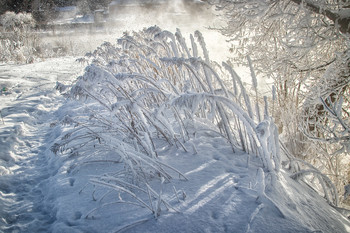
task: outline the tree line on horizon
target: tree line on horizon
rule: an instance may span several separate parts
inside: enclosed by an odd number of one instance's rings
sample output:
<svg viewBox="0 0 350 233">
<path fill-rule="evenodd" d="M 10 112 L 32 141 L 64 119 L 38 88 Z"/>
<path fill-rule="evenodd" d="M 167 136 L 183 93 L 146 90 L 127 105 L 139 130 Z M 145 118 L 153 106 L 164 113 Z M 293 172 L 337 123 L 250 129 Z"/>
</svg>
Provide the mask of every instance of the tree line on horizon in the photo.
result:
<svg viewBox="0 0 350 233">
<path fill-rule="evenodd" d="M 113 0 L 96 0 L 92 1 L 86 0 L 4 0 L 0 2 L 0 15 L 4 14 L 5 12 L 9 11 L 17 13 L 31 13 L 36 21 L 40 24 L 46 23 L 49 20 L 55 15 L 55 9 L 58 7 L 73 6 L 77 6 L 78 10 L 81 14 L 85 14 L 90 13 L 96 10 L 107 6 Z"/>
</svg>

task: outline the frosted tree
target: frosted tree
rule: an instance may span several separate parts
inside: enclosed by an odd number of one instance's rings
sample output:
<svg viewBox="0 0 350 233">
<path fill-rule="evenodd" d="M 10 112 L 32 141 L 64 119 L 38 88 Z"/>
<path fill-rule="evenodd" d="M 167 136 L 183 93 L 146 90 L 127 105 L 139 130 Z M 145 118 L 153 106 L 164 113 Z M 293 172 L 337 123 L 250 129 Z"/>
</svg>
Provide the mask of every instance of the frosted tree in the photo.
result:
<svg viewBox="0 0 350 233">
<path fill-rule="evenodd" d="M 232 62 L 242 64 L 242 57 L 250 56 L 258 75 L 272 79 L 274 83 L 275 100 L 273 113 L 287 147 L 294 156 L 313 162 L 316 167 L 327 173 L 336 184 L 339 192 L 343 192 L 343 186 L 349 182 L 348 165 L 343 158 L 348 151 L 349 137 L 348 125 L 349 113 L 349 44 L 350 22 L 350 2 L 345 0 L 289 0 L 280 1 L 268 0 L 248 0 L 244 1 L 232 0 L 209 0 L 208 2 L 216 6 L 217 10 L 221 11 L 227 19 L 227 25 L 219 30 L 225 35 L 229 36 L 232 43 L 231 51 L 236 55 Z"/>
<path fill-rule="evenodd" d="M 35 48 L 37 48 L 39 39 L 37 35 L 34 33 L 35 21 L 30 13 L 21 13 L 7 12 L 0 16 L 0 22 L 2 26 L 2 30 L 0 32 L 0 60 L 6 61 L 9 60 L 14 60 L 22 62 L 30 62 L 34 53 L 36 52 Z"/>
<path fill-rule="evenodd" d="M 349 67 L 349 58 L 348 55 L 338 59 L 335 63 L 328 67 L 325 73 L 312 87 L 303 105 L 303 111 L 300 117 L 301 129 L 308 139 L 310 139 L 314 142 L 309 146 L 309 151 L 314 151 L 318 153 L 318 158 L 315 162 L 315 165 L 321 168 L 325 173 L 329 174 L 340 194 L 344 192 L 343 187 L 349 184 L 349 175 L 350 169 L 349 165 L 350 139 L 350 82 L 348 69 L 338 69 L 335 67 Z M 349 204 L 350 199 L 344 196 L 345 202 Z M 346 63 L 344 64 L 336 64 L 338 63 Z"/>
</svg>

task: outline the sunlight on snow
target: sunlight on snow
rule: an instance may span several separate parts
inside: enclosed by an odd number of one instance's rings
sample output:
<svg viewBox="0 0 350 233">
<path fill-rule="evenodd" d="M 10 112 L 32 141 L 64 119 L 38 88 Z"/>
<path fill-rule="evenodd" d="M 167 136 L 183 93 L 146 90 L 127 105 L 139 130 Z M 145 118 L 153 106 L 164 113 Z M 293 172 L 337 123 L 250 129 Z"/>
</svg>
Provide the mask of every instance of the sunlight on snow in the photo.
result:
<svg viewBox="0 0 350 233">
<path fill-rule="evenodd" d="M 224 190 L 234 184 L 233 177 L 229 177 L 233 175 L 231 174 L 227 173 L 218 176 L 213 179 L 201 187 L 194 196 L 193 198 L 188 201 L 187 202 L 184 206 L 184 207 L 188 206 L 192 206 L 190 208 L 185 211 L 185 212 L 190 214 L 194 212 L 199 208 L 204 205 L 217 196 Z M 199 197 L 203 194 L 205 194 L 205 198 L 202 199 L 198 201 Z M 208 195 L 208 191 L 209 193 L 212 188 L 214 191 L 210 193 Z M 218 185 L 221 180 L 223 184 Z M 196 204 L 192 204 L 197 201 L 199 202 Z"/>
<path fill-rule="evenodd" d="M 196 173 L 208 167 L 210 167 L 208 166 L 215 162 L 217 162 L 217 160 L 212 160 L 208 162 L 203 164 L 197 168 L 186 173 L 185 174 L 186 176 L 193 173 Z"/>
<path fill-rule="evenodd" d="M 232 186 L 234 183 L 233 179 L 231 178 L 229 178 L 227 182 L 223 185 L 216 189 L 214 188 L 215 191 L 211 192 L 212 193 L 207 194 L 205 198 L 200 200 L 197 204 L 192 205 L 192 207 L 185 211 L 185 213 L 190 214 L 194 213 L 197 210 L 201 207 L 202 207 L 217 196 L 221 193 L 227 188 Z M 209 188 L 208 186 L 207 188 L 205 184 L 206 190 L 210 189 Z M 227 177 L 228 173 L 224 176 Z"/>
<path fill-rule="evenodd" d="M 198 191 L 195 196 L 195 198 L 199 197 L 199 196 L 214 186 L 214 185 L 223 180 L 227 177 L 231 175 L 228 173 L 227 173 L 216 177 L 212 180 L 206 184 L 201 187 Z"/>
</svg>

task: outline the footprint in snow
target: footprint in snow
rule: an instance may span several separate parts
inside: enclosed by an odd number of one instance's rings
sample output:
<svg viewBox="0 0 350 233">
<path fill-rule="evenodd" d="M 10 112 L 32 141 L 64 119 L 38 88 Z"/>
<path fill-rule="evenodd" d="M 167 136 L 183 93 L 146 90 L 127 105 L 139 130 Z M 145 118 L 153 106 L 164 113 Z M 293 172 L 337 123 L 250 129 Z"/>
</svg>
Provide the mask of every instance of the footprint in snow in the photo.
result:
<svg viewBox="0 0 350 233">
<path fill-rule="evenodd" d="M 70 186 L 74 186 L 75 180 L 75 178 L 69 178 L 69 182 Z"/>
</svg>

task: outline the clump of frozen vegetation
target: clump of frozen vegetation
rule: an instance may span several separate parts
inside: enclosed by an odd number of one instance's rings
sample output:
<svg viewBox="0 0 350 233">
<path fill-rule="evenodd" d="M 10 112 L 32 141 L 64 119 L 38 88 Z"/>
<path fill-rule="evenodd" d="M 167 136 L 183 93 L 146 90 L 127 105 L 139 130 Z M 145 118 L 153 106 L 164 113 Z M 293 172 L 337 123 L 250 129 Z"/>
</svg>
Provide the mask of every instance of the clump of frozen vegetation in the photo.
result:
<svg viewBox="0 0 350 233">
<path fill-rule="evenodd" d="M 30 13 L 21 13 L 7 12 L 0 17 L 0 61 L 11 61 L 26 62 L 28 63 L 33 62 L 34 57 L 39 47 L 39 40 L 38 36 L 34 33 L 35 21 Z"/>
<path fill-rule="evenodd" d="M 46 58 L 63 56 L 74 52 L 68 49 L 68 44 L 65 37 L 62 42 L 56 41 L 53 43 L 47 42 L 40 38 L 43 34 L 38 30 L 38 26 L 31 13 L 23 13 L 7 12 L 0 16 L 0 62 L 30 63 L 33 63 L 34 61 Z"/>
<path fill-rule="evenodd" d="M 133 204 L 147 208 L 157 217 L 163 208 L 172 209 L 168 197 L 154 187 L 171 186 L 172 178 L 186 179 L 185 175 L 170 165 L 162 162 L 161 153 L 166 148 L 174 147 L 189 153 L 196 153 L 196 146 L 191 142 L 198 134 L 197 128 L 205 127 L 226 139 L 232 150 L 232 157 L 237 149 L 261 158 L 261 167 L 274 179 L 280 168 L 280 153 L 277 129 L 268 112 L 267 100 L 265 101 L 264 114 L 260 115 L 260 104 L 253 104 L 240 78 L 231 66 L 225 62 L 220 65 L 210 61 L 203 36 L 199 31 L 190 36 L 191 46 L 188 46 L 179 29 L 174 35 L 155 26 L 130 34 L 126 33 L 115 45 L 106 42 L 79 61 L 88 64 L 83 74 L 70 87 L 58 82 L 57 87 L 70 98 L 83 102 L 86 110 L 76 117 L 66 116 L 61 124 L 72 126 L 70 131 L 56 144 L 52 147 L 53 151 L 76 160 L 75 170 L 80 165 L 98 162 L 122 164 L 119 170 L 93 177 L 91 183 L 102 188 L 107 188 L 120 193 L 120 199 L 115 202 Z M 173 186 L 174 193 L 172 198 L 180 201 L 185 195 L 185 191 L 179 191 Z M 256 83 L 256 78 L 252 69 L 252 79 Z"/>
</svg>

